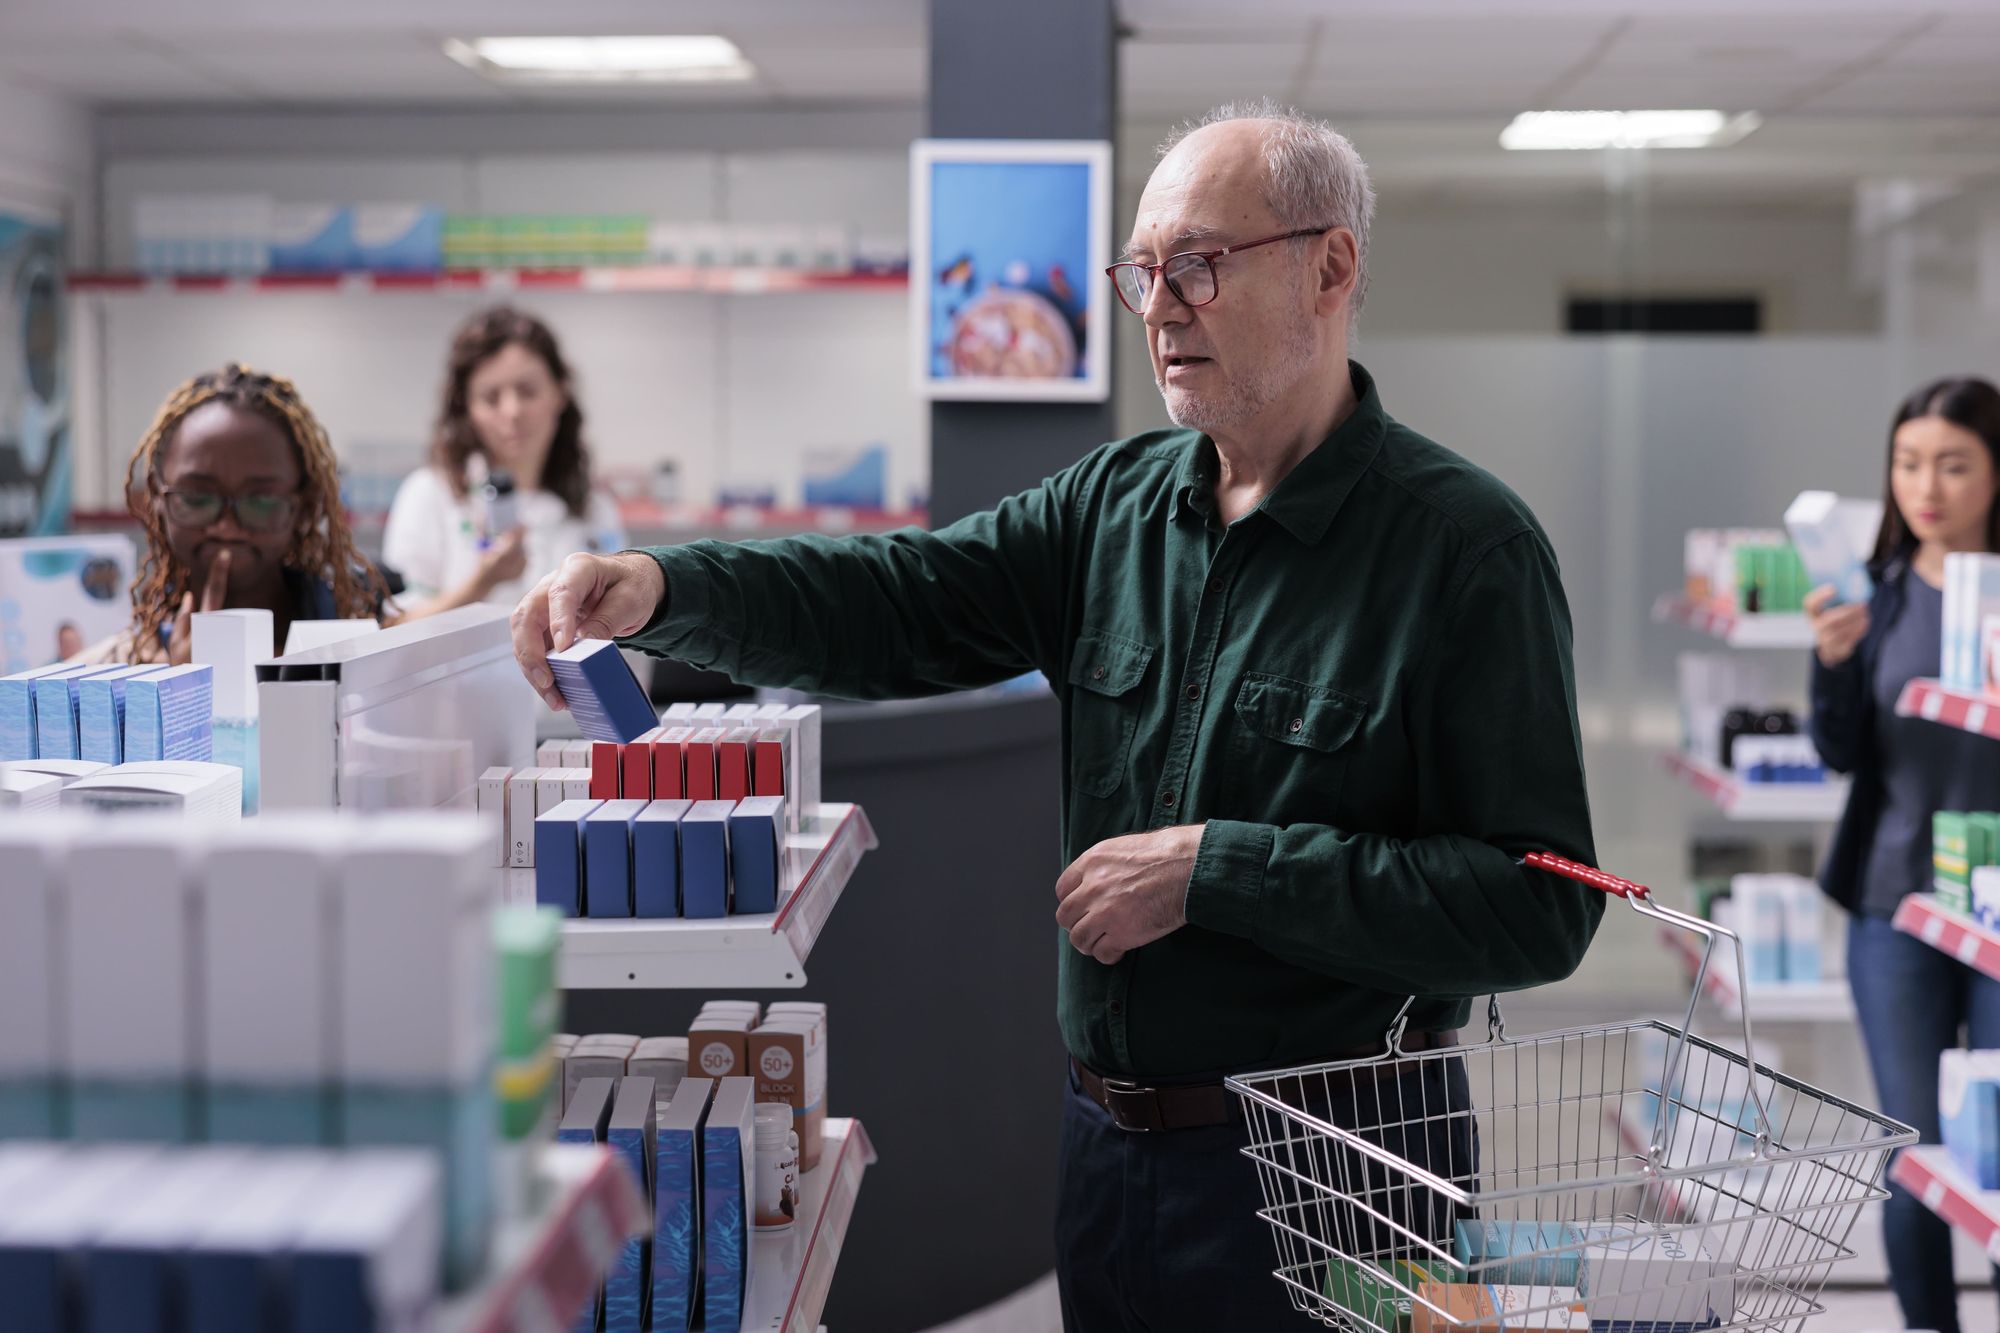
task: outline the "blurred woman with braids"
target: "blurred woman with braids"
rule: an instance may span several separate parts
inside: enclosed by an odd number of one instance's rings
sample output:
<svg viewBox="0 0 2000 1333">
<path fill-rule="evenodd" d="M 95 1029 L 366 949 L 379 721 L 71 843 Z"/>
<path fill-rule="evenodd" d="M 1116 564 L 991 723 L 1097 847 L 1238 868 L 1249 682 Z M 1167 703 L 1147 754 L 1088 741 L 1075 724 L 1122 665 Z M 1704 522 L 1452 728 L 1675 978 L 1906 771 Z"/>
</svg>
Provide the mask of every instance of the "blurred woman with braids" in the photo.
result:
<svg viewBox="0 0 2000 1333">
<path fill-rule="evenodd" d="M 325 432 L 290 381 L 233 364 L 186 382 L 169 397 L 130 461 L 128 507 L 147 535 L 147 548 L 132 589 L 134 626 L 94 656 L 129 662 L 188 661 L 194 612 L 238 608 L 268 608 L 274 615 L 275 642 L 282 647 L 294 619 L 383 618 L 388 589 L 381 574 L 356 552 L 340 500 L 336 460 Z"/>
</svg>

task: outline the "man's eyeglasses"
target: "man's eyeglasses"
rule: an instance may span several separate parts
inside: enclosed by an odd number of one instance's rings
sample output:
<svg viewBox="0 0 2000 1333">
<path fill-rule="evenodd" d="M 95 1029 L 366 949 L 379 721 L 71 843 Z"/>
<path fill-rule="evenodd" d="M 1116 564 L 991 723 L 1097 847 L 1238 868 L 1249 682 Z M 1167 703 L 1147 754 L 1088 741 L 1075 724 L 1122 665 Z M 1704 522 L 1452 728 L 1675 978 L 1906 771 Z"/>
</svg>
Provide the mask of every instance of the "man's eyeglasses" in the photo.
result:
<svg viewBox="0 0 2000 1333">
<path fill-rule="evenodd" d="M 1216 260 L 1224 256 L 1282 241 L 1321 234 L 1328 228 L 1313 228 L 1292 231 L 1214 250 L 1176 253 L 1157 264 L 1121 262 L 1106 269 L 1122 304 L 1134 314 L 1143 314 L 1155 275 L 1163 278 L 1174 297 L 1185 305 L 1196 307 L 1212 302 L 1217 294 Z"/>
<path fill-rule="evenodd" d="M 169 521 L 183 528 L 207 529 L 219 522 L 225 513 L 233 513 L 237 522 L 245 531 L 263 534 L 279 531 L 290 525 L 296 513 L 296 495 L 261 493 L 233 496 L 202 489 L 167 488 L 161 491 Z"/>
</svg>

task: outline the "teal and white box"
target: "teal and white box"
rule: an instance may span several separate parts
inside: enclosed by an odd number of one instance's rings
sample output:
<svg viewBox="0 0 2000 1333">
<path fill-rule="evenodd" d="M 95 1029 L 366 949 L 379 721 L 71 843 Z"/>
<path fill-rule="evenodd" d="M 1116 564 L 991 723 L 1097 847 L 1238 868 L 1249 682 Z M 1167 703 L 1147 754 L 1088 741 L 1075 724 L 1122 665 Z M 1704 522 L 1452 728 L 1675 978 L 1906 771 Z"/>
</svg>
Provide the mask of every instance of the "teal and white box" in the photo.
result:
<svg viewBox="0 0 2000 1333">
<path fill-rule="evenodd" d="M 1981 1190 L 2000 1189 L 2000 1051 L 1946 1050 L 1940 1060 L 1939 1099 L 1944 1143 L 1952 1159 Z"/>
<path fill-rule="evenodd" d="M 289 1151 L 260 1155 L 258 1169 L 226 1198 L 209 1201 L 205 1212 L 188 1231 L 182 1256 L 185 1328 L 206 1333 L 267 1333 L 270 1302 L 283 1285 L 289 1247 L 315 1202 L 334 1188 L 342 1158 L 333 1152 Z"/>
<path fill-rule="evenodd" d="M 273 208 L 269 246 L 269 268 L 280 273 L 339 272 L 356 267 L 357 257 L 354 210 L 350 206 L 315 204 L 282 204 Z"/>
<path fill-rule="evenodd" d="M 355 258 L 360 268 L 391 272 L 435 272 L 443 268 L 444 209 L 432 205 L 379 203 L 358 205 L 354 211 Z"/>
<path fill-rule="evenodd" d="M 1776 876 L 1783 882 L 1784 908 L 1784 978 L 1789 983 L 1817 983 L 1823 979 L 1822 943 L 1824 928 L 1823 895 L 1817 884 L 1801 875 Z"/>
<path fill-rule="evenodd" d="M 1580 1228 L 1581 1290 L 1593 1330 L 1611 1324 L 1633 1329 L 1701 1328 L 1732 1322 L 1735 1304 L 1732 1268 L 1709 1255 L 1697 1235 L 1671 1233 L 1655 1228 L 1622 1224 L 1593 1224 Z"/>
<path fill-rule="evenodd" d="M 1467 1268 L 1466 1281 L 1491 1285 L 1577 1287 L 1579 1233 L 1567 1224 L 1509 1220 L 1460 1220 L 1455 1226 L 1454 1257 Z"/>
<path fill-rule="evenodd" d="M 59 821 L 53 829 L 46 821 L 4 820 L 0 822 L 0 910 L 0 1140 L 23 1138 L 52 1139 L 65 1135 L 57 1098 L 60 996 L 61 917 L 57 910 L 58 880 L 68 838 L 78 832 L 72 821 Z"/>
<path fill-rule="evenodd" d="M 0 677 L 0 761 L 41 758 L 37 739 L 35 681 L 40 677 L 72 669 L 64 664 L 56 664 Z"/>
<path fill-rule="evenodd" d="M 119 669 L 111 666 L 95 665 L 73 667 L 41 676 L 34 681 L 37 747 L 37 756 L 80 760 L 80 732 L 78 718 L 78 697 L 82 678 Z"/>
<path fill-rule="evenodd" d="M 344 821 L 322 816 L 272 814 L 248 821 L 207 853 L 198 932 L 200 1047 L 207 1139 L 278 1146 L 316 1146 L 336 1141 L 327 1090 L 335 1078 L 333 991 L 333 866 L 342 849 Z"/>
<path fill-rule="evenodd" d="M 207 761 L 212 759 L 213 671 L 207 665 L 189 664 L 134 677 L 127 681 L 125 753 L 126 762 L 153 760 L 188 760 Z"/>
<path fill-rule="evenodd" d="M 347 1084 L 340 1089 L 338 1115 L 342 1145 L 349 1147 L 421 1149 L 442 1164 L 445 1241 L 442 1276 L 445 1286 L 457 1291 L 484 1272 L 492 1222 L 494 1159 L 499 1114 L 489 1075 L 463 1087 L 419 1088 Z M 434 1247 L 430 1255 L 435 1262 L 441 1253 Z"/>
<path fill-rule="evenodd" d="M 66 853 L 60 957 L 63 1003 L 59 1015 L 60 1057 L 71 1082 L 71 1129 L 75 1138 L 88 1141 L 187 1142 L 200 1138 L 191 1088 L 198 1069 L 193 979 L 195 974 L 193 857 L 199 830 L 177 820 L 105 820 L 74 836 Z"/>
<path fill-rule="evenodd" d="M 82 679 L 78 690 L 79 758 L 103 764 L 124 763 L 124 726 L 127 683 L 133 678 L 159 670 L 156 666 L 141 665 L 115 668 Z"/>
<path fill-rule="evenodd" d="M 752 1212 L 754 1200 L 755 1160 L 754 1114 L 755 1080 L 746 1076 L 719 1079 L 703 1133 L 703 1284 L 706 1316 L 703 1326 L 705 1333 L 739 1333 L 747 1290 L 752 1280 Z"/>
<path fill-rule="evenodd" d="M 1881 501 L 1839 497 L 1834 492 L 1811 490 L 1800 493 L 1784 513 L 1785 525 L 1812 587 L 1829 585 L 1835 588 L 1837 604 L 1866 604 L 1874 590 L 1867 568 L 1882 515 Z"/>
<path fill-rule="evenodd" d="M 437 1164 L 427 1153 L 396 1152 L 361 1154 L 347 1160 L 333 1187 L 313 1202 L 291 1242 L 290 1333 L 351 1333 L 355 1330 L 396 1331 L 431 1327 L 440 1297 L 437 1260 L 444 1224 Z"/>
</svg>

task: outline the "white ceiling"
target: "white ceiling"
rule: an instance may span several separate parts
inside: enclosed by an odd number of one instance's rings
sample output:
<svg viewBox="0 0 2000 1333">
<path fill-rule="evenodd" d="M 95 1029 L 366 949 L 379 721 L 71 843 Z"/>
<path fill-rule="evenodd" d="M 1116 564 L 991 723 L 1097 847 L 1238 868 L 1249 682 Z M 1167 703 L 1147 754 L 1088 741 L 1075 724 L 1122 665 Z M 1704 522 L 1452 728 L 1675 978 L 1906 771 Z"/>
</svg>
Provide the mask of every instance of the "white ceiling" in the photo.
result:
<svg viewBox="0 0 2000 1333">
<path fill-rule="evenodd" d="M 1267 93 L 1349 120 L 1498 116 L 1529 108 L 1713 106 L 1776 115 L 1989 116 L 2000 109 L 2000 2 L 1982 0 L 1529 0 L 1234 0 L 1123 0 L 1122 97 L 1126 113 L 1144 118 L 1185 114 L 1232 96 Z M 614 99 L 910 102 L 925 96 L 925 0 L 567 0 L 554 20 L 546 0 L 351 0 L 316 5 L 286 0 L 12 0 L 0 9 L 0 79 L 100 103 L 401 104 Z M 549 32 L 716 31 L 735 39 L 760 71 L 751 87 L 592 91 L 501 88 L 447 59 L 439 48 L 444 37 Z"/>
</svg>

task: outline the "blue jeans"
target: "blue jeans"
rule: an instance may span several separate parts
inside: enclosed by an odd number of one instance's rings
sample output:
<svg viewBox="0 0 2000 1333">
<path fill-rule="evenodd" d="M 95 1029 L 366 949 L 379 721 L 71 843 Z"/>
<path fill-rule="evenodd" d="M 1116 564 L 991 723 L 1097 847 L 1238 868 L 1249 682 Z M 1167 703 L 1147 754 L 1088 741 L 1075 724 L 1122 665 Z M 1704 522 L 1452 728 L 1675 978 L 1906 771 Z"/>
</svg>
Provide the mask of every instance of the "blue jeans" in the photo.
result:
<svg viewBox="0 0 2000 1333">
<path fill-rule="evenodd" d="M 1887 918 L 1856 915 L 1849 925 L 1848 970 L 1860 1026 L 1883 1113 L 1916 1129 L 1923 1143 L 1941 1143 L 1938 1066 L 1943 1051 L 1960 1046 L 1962 1028 L 1974 1049 L 2000 1049 L 2000 984 L 1917 939 L 1894 929 Z M 1884 1209 L 1884 1229 L 1891 1284 L 1907 1328 L 1959 1333 L 1950 1226 L 1902 1188 L 1893 1185 Z"/>
<path fill-rule="evenodd" d="M 1322 1327 L 1294 1309 L 1290 1290 L 1272 1274 L 1279 1262 L 1272 1226 L 1257 1214 L 1265 1205 L 1256 1165 L 1241 1153 L 1250 1134 L 1235 1097 L 1228 1125 L 1147 1134 L 1122 1131 L 1079 1088 L 1072 1074 L 1065 1103 L 1056 1225 L 1058 1282 L 1065 1333 L 1217 1333 L 1221 1329 L 1279 1333 Z M 1471 1106 L 1465 1064 L 1455 1059 L 1423 1061 L 1420 1073 L 1408 1073 L 1311 1106 L 1315 1113 L 1449 1179 L 1477 1180 L 1477 1141 L 1472 1116 L 1440 1114 Z M 1449 1246 L 1458 1213 L 1444 1196 L 1409 1187 L 1389 1191 L 1382 1169 L 1350 1151 L 1338 1165 L 1328 1158 L 1322 1168 L 1362 1191 L 1399 1222 Z M 1325 1211 L 1292 1221 L 1316 1230 L 1332 1225 L 1345 1233 L 1331 1238 L 1346 1254 L 1367 1255 L 1396 1242 L 1394 1232 L 1369 1233 Z M 1325 1252 L 1296 1242 L 1295 1262 L 1325 1257 Z M 1298 1274 L 1314 1290 L 1325 1280 L 1323 1265 Z"/>
</svg>

